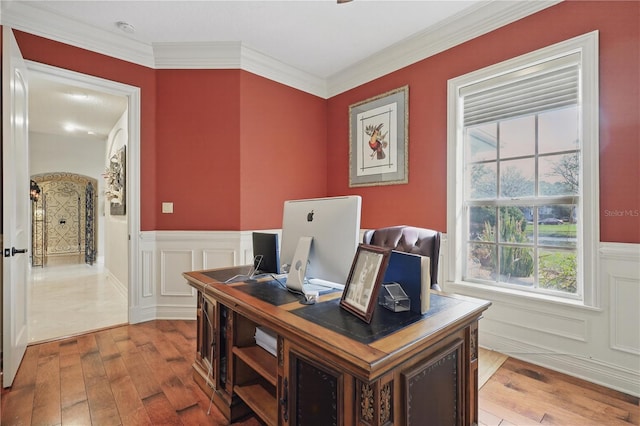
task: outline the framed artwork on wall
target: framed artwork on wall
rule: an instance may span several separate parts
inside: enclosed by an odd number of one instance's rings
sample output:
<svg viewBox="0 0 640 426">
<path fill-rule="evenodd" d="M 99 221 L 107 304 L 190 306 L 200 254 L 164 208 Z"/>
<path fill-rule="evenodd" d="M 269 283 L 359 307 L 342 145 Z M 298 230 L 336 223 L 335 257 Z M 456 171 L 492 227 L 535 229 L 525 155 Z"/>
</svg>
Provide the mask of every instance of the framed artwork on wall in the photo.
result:
<svg viewBox="0 0 640 426">
<path fill-rule="evenodd" d="M 370 245 L 360 244 L 357 249 L 345 287 L 339 305 L 369 324 L 374 310 L 377 303 L 377 299 L 382 279 L 387 268 L 390 254 L 390 249 Z"/>
<path fill-rule="evenodd" d="M 403 86 L 380 95 L 349 106 L 350 145 L 349 156 L 349 187 L 372 186 L 408 183 L 408 102 L 409 90 L 408 86 Z"/>
<path fill-rule="evenodd" d="M 110 162 L 105 175 L 106 181 L 106 196 L 110 203 L 110 215 L 126 215 L 126 146 L 123 146 L 111 157 Z"/>
</svg>

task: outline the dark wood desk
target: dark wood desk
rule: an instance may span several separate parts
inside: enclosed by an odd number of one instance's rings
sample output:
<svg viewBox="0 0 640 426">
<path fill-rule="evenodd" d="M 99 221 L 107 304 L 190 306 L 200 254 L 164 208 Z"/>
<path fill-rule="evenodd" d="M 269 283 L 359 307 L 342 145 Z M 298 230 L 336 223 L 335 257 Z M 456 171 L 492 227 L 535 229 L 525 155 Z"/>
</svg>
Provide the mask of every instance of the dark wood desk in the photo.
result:
<svg viewBox="0 0 640 426">
<path fill-rule="evenodd" d="M 283 289 L 271 279 L 224 284 L 229 277 L 247 272 L 248 266 L 183 273 L 188 283 L 198 290 L 198 351 L 194 365 L 194 378 L 229 420 L 233 421 L 252 411 L 268 425 L 477 425 L 478 320 L 491 303 L 486 301 L 438 292 L 431 293 L 431 309 L 427 314 L 395 313 L 378 306 L 371 324 L 366 324 L 339 307 L 340 292 L 321 296 L 318 304 L 308 306 L 300 304 L 296 296 Z M 265 327 L 276 334 L 277 349 L 275 357 L 257 345 L 254 338 L 256 327 Z"/>
</svg>

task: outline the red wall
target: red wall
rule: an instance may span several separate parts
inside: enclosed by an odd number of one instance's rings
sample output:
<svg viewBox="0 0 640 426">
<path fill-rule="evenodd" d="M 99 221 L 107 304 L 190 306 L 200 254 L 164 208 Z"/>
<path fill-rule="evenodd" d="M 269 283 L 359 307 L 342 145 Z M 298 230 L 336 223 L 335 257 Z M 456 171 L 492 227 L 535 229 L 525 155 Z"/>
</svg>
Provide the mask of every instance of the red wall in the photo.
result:
<svg viewBox="0 0 640 426">
<path fill-rule="evenodd" d="M 141 88 L 141 135 L 140 148 L 141 152 L 140 167 L 140 184 L 143 189 L 140 202 L 141 214 L 141 230 L 156 230 L 156 212 L 160 210 L 156 200 L 156 76 L 155 70 L 64 44 L 26 33 L 13 30 L 22 54 L 25 59 L 106 79 L 135 86 Z"/>
<path fill-rule="evenodd" d="M 326 137 L 326 101 L 322 99 L 245 71 L 237 70 L 157 70 L 157 187 L 158 201 L 173 201 L 174 214 L 159 214 L 156 229 L 227 230 L 280 228 L 282 219 L 282 205 L 286 199 L 324 196 L 326 192 L 326 154 L 323 148 Z"/>
<path fill-rule="evenodd" d="M 326 116 L 326 100 L 305 93 L 247 72 L 241 72 L 241 158 L 240 162 L 241 198 L 241 229 L 264 229 L 281 227 L 283 202 L 288 199 L 319 197 L 326 196 L 327 145 Z"/>
<path fill-rule="evenodd" d="M 162 230 L 235 230 L 240 229 L 240 98 L 239 94 L 240 70 L 157 70 L 157 135 L 156 139 L 157 163 L 156 193 L 159 202 L 174 202 L 174 214 L 158 214 L 155 229 Z"/>
<path fill-rule="evenodd" d="M 374 228 L 394 224 L 411 224 L 446 231 L 446 140 L 447 79 L 595 30 L 600 32 L 600 206 L 601 241 L 640 243 L 640 95 L 640 2 L 608 1 L 581 2 L 567 1 L 516 22 L 332 98 L 328 102 L 328 137 L 331 147 L 328 163 L 328 194 L 360 193 L 363 197 L 362 228 Z M 409 184 L 352 189 L 348 188 L 348 106 L 352 104 L 406 84 L 409 84 Z"/>
<path fill-rule="evenodd" d="M 446 88 L 448 79 L 593 30 L 600 30 L 600 193 L 601 237 L 602 241 L 640 243 L 640 179 L 640 97 L 638 80 L 640 75 L 640 3 L 603 1 L 581 2 L 567 1 L 337 96 L 327 101 L 240 70 L 154 70 L 17 31 L 16 35 L 24 58 L 128 84 L 142 88 L 141 159 L 141 225 L 143 230 L 224 229 L 255 229 L 279 227 L 284 199 L 361 193 L 363 200 L 362 228 L 404 223 L 446 231 Z M 348 105 L 407 84 L 409 88 L 409 184 L 348 189 Z M 174 201 L 174 215 L 160 215 L 161 201 Z"/>
<path fill-rule="evenodd" d="M 136 86 L 141 88 L 141 230 L 227 230 L 277 228 L 281 226 L 283 201 L 287 199 L 326 196 L 326 100 L 240 70 L 155 70 L 15 30 L 17 40 L 25 59 Z M 174 202 L 174 214 L 161 214 L 161 202 Z"/>
</svg>

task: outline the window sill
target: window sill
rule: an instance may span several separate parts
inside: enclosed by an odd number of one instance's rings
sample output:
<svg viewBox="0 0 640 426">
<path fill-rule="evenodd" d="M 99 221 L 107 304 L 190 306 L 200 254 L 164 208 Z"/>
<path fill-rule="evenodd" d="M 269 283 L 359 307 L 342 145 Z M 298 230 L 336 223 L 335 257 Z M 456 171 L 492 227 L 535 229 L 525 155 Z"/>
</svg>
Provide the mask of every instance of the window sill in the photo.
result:
<svg viewBox="0 0 640 426">
<path fill-rule="evenodd" d="M 594 312 L 603 312 L 602 307 L 586 305 L 580 300 L 567 299 L 555 296 L 515 290 L 507 288 L 495 287 L 483 284 L 475 283 L 469 283 L 461 281 L 446 281 L 443 289 L 445 292 L 458 293 L 464 295 L 486 299 L 492 301 L 500 301 L 514 303 L 526 301 L 527 302 L 535 301 L 540 303 L 565 307 Z"/>
</svg>

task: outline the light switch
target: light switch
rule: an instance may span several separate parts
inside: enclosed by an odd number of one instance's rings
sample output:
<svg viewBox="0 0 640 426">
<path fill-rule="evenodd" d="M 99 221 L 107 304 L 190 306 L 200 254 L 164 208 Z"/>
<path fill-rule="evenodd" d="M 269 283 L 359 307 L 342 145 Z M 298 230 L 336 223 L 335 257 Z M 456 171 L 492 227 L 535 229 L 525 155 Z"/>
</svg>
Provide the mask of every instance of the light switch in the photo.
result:
<svg viewBox="0 0 640 426">
<path fill-rule="evenodd" d="M 173 213 L 173 202 L 163 202 L 162 205 L 162 213 Z"/>
</svg>

